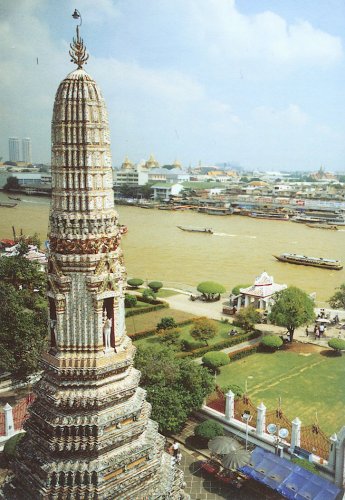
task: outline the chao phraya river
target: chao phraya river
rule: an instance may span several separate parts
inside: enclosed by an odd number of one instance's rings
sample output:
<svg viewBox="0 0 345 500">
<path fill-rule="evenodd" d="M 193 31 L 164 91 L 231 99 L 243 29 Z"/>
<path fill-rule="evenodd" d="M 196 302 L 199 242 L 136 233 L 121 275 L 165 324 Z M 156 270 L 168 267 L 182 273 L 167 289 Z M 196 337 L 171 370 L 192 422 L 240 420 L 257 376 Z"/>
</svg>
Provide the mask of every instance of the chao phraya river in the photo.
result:
<svg viewBox="0 0 345 500">
<path fill-rule="evenodd" d="M 320 257 L 339 259 L 345 264 L 345 229 L 337 231 L 310 228 L 302 224 L 281 221 L 261 220 L 238 216 L 212 216 L 189 211 L 176 212 L 123 206 L 117 206 L 121 224 L 128 225 L 128 233 L 122 238 L 122 244 L 128 276 L 152 280 L 159 280 L 171 286 L 189 285 L 193 287 L 202 281 L 212 280 L 221 283 L 229 290 L 237 284 L 251 284 L 257 275 L 264 271 L 273 276 L 276 282 L 298 286 L 309 293 L 316 292 L 317 303 L 323 303 L 333 294 L 336 287 L 345 282 L 345 271 L 335 271 L 280 263 L 272 255 L 288 252 Z M 24 234 L 39 233 L 43 242 L 46 238 L 50 200 L 42 197 L 23 196 L 17 207 L 11 209 L 0 207 L 0 237 L 12 237 L 12 224 L 18 232 L 22 227 Z M 212 227 L 214 234 L 193 233 L 185 232 L 177 228 L 178 225 L 198 227 Z M 0 201 L 10 201 L 4 193 L 0 193 Z"/>
</svg>

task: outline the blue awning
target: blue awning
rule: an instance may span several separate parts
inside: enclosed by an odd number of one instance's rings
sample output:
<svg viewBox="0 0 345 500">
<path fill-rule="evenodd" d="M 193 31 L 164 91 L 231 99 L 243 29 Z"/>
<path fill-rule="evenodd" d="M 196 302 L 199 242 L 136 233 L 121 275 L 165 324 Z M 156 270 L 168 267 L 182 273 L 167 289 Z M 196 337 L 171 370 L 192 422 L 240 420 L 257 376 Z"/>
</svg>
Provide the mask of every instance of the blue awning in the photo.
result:
<svg viewBox="0 0 345 500">
<path fill-rule="evenodd" d="M 293 500 L 335 500 L 341 490 L 332 483 L 293 463 L 261 448 L 257 447 L 251 454 L 251 460 L 249 464 L 241 468 L 240 471 L 254 479 L 277 491 L 286 498 Z"/>
</svg>

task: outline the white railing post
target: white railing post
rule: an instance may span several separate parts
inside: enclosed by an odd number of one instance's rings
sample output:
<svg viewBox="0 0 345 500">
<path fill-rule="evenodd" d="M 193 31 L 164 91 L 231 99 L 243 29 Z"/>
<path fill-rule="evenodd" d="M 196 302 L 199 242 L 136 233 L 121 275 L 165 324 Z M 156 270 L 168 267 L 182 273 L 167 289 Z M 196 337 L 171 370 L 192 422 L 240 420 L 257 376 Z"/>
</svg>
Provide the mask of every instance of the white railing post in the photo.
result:
<svg viewBox="0 0 345 500">
<path fill-rule="evenodd" d="M 292 454 L 295 447 L 296 446 L 300 447 L 300 442 L 301 422 L 300 420 L 297 416 L 292 422 L 291 442 L 290 445 L 290 451 Z"/>
<path fill-rule="evenodd" d="M 266 407 L 262 401 L 257 408 L 257 414 L 256 431 L 257 435 L 262 436 L 265 430 L 266 418 Z"/>
<path fill-rule="evenodd" d="M 336 445 L 338 441 L 338 438 L 336 433 L 334 433 L 330 438 L 331 445 L 330 448 L 328 460 L 328 466 L 332 469 L 334 470 L 335 468 L 336 456 Z"/>
<path fill-rule="evenodd" d="M 225 411 L 225 418 L 230 421 L 230 419 L 234 418 L 234 404 L 235 394 L 230 390 L 229 390 L 225 397 L 226 398 Z"/>
<path fill-rule="evenodd" d="M 3 408 L 5 421 L 5 434 L 8 438 L 14 434 L 14 430 L 13 411 L 11 405 L 10 406 L 7 402 L 6 404 Z"/>
</svg>

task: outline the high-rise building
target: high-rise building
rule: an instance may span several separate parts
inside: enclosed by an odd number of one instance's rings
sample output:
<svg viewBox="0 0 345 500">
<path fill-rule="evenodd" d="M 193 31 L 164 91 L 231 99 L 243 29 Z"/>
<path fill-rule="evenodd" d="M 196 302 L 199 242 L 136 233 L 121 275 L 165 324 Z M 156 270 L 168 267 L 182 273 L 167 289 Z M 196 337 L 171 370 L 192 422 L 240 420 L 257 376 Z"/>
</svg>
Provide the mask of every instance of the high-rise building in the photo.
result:
<svg viewBox="0 0 345 500">
<path fill-rule="evenodd" d="M 121 231 L 114 205 L 109 130 L 105 104 L 97 83 L 82 69 L 88 57 L 77 27 L 77 36 L 72 42 L 70 55 L 78 67 L 61 82 L 56 94 L 52 122 L 52 201 L 50 215 L 50 247 L 48 265 L 48 284 L 50 348 L 43 356 L 43 375 L 36 387 L 36 399 L 30 408 L 30 416 L 25 425 L 26 433 L 19 446 L 16 468 L 18 498 L 33 499 L 149 499 L 168 498 L 172 500 L 181 498 L 183 475 L 171 462 L 171 457 L 164 450 L 164 439 L 158 432 L 158 425 L 149 418 L 151 408 L 145 397 L 146 393 L 139 385 L 140 373 L 132 366 L 135 349 L 126 333 L 124 301 L 125 268 L 120 244 Z"/>
<path fill-rule="evenodd" d="M 29 138 L 23 138 L 22 141 L 22 161 L 26 163 L 32 163 L 32 158 L 31 139 Z"/>
<path fill-rule="evenodd" d="M 20 142 L 19 138 L 15 137 L 10 137 L 9 140 L 9 160 L 15 162 L 21 161 L 20 160 Z"/>
</svg>

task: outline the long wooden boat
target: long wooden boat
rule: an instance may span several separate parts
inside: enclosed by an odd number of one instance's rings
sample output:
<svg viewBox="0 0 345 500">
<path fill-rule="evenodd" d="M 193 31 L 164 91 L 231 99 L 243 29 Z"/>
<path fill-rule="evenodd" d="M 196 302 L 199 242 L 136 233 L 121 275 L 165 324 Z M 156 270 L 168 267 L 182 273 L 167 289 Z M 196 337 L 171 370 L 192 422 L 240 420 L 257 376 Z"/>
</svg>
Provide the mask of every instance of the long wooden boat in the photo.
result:
<svg viewBox="0 0 345 500">
<path fill-rule="evenodd" d="M 259 212 L 253 211 L 248 214 L 248 216 L 254 218 L 267 219 L 271 220 L 288 221 L 290 217 L 286 214 L 277 212 Z"/>
<path fill-rule="evenodd" d="M 8 196 L 9 199 L 18 201 L 22 201 L 21 198 L 13 196 Z"/>
<path fill-rule="evenodd" d="M 191 232 L 196 232 L 200 233 L 213 234 L 213 230 L 210 228 L 197 228 L 181 226 L 176 226 L 180 229 L 184 231 Z"/>
<path fill-rule="evenodd" d="M 18 203 L 2 202 L 0 202 L 0 207 L 13 208 L 17 206 L 18 204 Z"/>
<path fill-rule="evenodd" d="M 333 224 L 327 224 L 316 223 L 312 224 L 307 224 L 308 227 L 320 229 L 337 230 L 339 230 L 338 229 L 337 225 Z"/>
<path fill-rule="evenodd" d="M 295 254 L 285 253 L 278 256 L 274 255 L 276 259 L 282 262 L 286 262 L 299 265 L 311 266 L 325 269 L 340 270 L 344 268 L 340 261 L 331 259 L 314 257 Z"/>
</svg>

